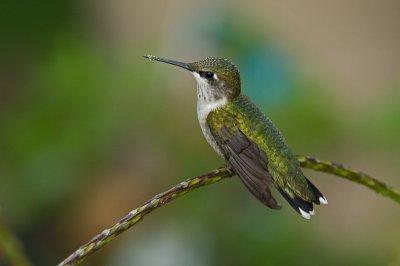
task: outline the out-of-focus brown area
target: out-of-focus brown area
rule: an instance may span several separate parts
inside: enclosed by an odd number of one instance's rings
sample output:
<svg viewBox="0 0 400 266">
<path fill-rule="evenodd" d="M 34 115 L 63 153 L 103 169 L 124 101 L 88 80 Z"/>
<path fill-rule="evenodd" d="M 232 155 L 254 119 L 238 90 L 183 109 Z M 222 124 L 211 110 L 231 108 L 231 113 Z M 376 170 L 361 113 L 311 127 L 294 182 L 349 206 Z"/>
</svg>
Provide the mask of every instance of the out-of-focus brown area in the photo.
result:
<svg viewBox="0 0 400 266">
<path fill-rule="evenodd" d="M 283 132 L 288 143 L 296 153 L 333 160 L 364 171 L 399 188 L 400 132 L 400 32 L 399 1 L 379 1 L 196 1 L 175 0 L 157 3 L 149 1 L 44 1 L 39 2 L 2 2 L 0 55 L 0 205 L 4 218 L 21 241 L 36 265 L 54 265 L 83 243 L 153 195 L 167 189 L 183 179 L 209 171 L 223 163 L 204 140 L 197 122 L 195 82 L 189 73 L 171 66 L 149 62 L 140 56 L 150 54 L 185 61 L 194 61 L 209 56 L 227 57 L 239 66 L 243 83 L 242 88 Z M 399 264 L 400 245 L 399 207 L 394 203 L 356 184 L 328 175 L 306 171 L 306 173 L 328 198 L 330 205 L 318 207 L 312 221 L 305 221 L 279 198 L 284 207 L 281 211 L 269 210 L 257 202 L 236 178 L 193 192 L 149 216 L 140 224 L 89 259 L 88 265 L 393 265 Z"/>
</svg>

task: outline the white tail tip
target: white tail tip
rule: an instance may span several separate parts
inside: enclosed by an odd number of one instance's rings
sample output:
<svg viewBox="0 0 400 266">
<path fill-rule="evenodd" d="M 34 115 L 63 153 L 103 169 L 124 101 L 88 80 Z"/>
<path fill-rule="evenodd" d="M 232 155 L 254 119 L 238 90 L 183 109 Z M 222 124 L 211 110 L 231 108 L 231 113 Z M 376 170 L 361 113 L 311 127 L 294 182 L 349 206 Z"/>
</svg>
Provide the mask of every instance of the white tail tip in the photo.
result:
<svg viewBox="0 0 400 266">
<path fill-rule="evenodd" d="M 301 214 L 303 218 L 308 219 L 310 219 L 312 214 L 304 211 L 300 208 L 299 207 L 300 214 Z"/>
<path fill-rule="evenodd" d="M 322 204 L 326 204 L 324 205 L 328 204 L 328 202 L 326 198 L 322 196 L 320 197 L 319 198 L 319 202 Z"/>
</svg>

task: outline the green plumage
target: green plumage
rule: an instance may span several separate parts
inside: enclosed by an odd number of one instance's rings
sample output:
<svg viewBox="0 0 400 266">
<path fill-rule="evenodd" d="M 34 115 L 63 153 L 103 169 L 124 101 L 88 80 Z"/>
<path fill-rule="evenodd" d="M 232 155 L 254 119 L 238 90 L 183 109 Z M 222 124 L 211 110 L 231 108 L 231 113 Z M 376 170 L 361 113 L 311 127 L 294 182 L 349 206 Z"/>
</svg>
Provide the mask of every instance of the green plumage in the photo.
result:
<svg viewBox="0 0 400 266">
<path fill-rule="evenodd" d="M 270 120 L 244 95 L 240 95 L 227 104 L 210 112 L 207 118 L 207 122 L 217 142 L 220 146 L 225 141 L 220 130 L 224 127 L 229 131 L 231 135 L 237 135 L 239 130 L 259 147 L 262 152 L 264 152 L 268 160 L 265 164 L 274 182 L 280 187 L 290 194 L 294 193 L 297 196 L 307 201 L 315 201 L 315 195 L 309 190 L 307 182 L 300 168 L 300 166 L 295 156 L 285 142 L 284 138 Z"/>
<path fill-rule="evenodd" d="M 303 175 L 298 161 L 289 148 L 280 132 L 264 114 L 253 104 L 249 98 L 241 93 L 240 75 L 238 69 L 228 60 L 221 58 L 209 58 L 197 62 L 187 63 L 150 56 L 144 57 L 178 66 L 192 72 L 197 82 L 197 93 L 198 103 L 197 110 L 199 122 L 203 133 L 207 141 L 214 149 L 220 155 L 224 158 L 228 167 L 237 175 L 252 194 L 264 204 L 273 209 L 281 208 L 272 195 L 270 188 L 275 187 L 295 210 L 308 220 L 314 213 L 313 204 L 327 203 L 326 199 L 318 189 Z"/>
</svg>

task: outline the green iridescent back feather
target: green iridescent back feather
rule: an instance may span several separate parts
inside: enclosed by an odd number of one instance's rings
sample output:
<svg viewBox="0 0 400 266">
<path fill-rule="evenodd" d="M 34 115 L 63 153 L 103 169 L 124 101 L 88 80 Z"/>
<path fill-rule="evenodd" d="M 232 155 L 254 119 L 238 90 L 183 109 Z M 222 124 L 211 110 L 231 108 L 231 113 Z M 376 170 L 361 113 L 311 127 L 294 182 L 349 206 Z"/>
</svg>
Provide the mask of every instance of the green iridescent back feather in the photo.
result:
<svg viewBox="0 0 400 266">
<path fill-rule="evenodd" d="M 247 96 L 241 94 L 227 104 L 212 111 L 207 118 L 207 123 L 213 131 L 218 132 L 224 127 L 228 129 L 234 136 L 239 130 L 251 140 L 257 144 L 266 155 L 268 159 L 267 166 L 269 172 L 276 185 L 283 189 L 290 194 L 294 193 L 297 196 L 307 201 L 315 201 L 315 195 L 309 190 L 306 179 L 301 171 L 299 163 L 294 155 L 286 143 L 283 137 L 279 131 L 273 124 L 251 101 Z"/>
</svg>

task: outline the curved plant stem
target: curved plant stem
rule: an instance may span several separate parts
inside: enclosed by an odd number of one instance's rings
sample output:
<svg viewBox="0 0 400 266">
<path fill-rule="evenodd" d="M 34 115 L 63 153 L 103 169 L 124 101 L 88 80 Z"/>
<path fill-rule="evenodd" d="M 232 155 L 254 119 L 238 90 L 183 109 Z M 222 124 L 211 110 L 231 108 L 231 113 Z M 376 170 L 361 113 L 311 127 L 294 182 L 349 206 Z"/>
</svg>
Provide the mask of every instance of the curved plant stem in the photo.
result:
<svg viewBox="0 0 400 266">
<path fill-rule="evenodd" d="M 231 172 L 222 167 L 211 172 L 192 178 L 186 180 L 173 187 L 167 191 L 157 195 L 150 200 L 146 202 L 140 207 L 133 210 L 113 225 L 94 237 L 88 242 L 82 246 L 59 264 L 59 266 L 78 265 L 91 254 L 100 249 L 120 234 L 126 231 L 140 221 L 146 215 L 158 208 L 196 188 L 215 183 L 232 176 Z M 336 175 L 352 181 L 366 186 L 380 194 L 389 197 L 400 204 L 400 192 L 380 181 L 358 171 L 351 170 L 339 164 L 327 161 L 323 161 L 315 158 L 304 156 L 297 156 L 301 166 L 307 168 Z"/>
<path fill-rule="evenodd" d="M 397 202 L 400 203 L 400 191 L 372 177 L 367 174 L 360 171 L 352 170 L 340 164 L 328 161 L 321 160 L 311 157 L 298 155 L 297 158 L 300 163 L 301 167 L 323 172 L 331 174 L 342 177 L 356 183 L 358 183 L 367 187 L 384 196 L 388 197 Z"/>
<path fill-rule="evenodd" d="M 79 264 L 88 256 L 104 246 L 114 238 L 128 229 L 140 221 L 147 214 L 158 208 L 196 188 L 218 182 L 223 179 L 231 176 L 231 173 L 225 168 L 220 168 L 211 172 L 192 178 L 186 180 L 166 191 L 157 195 L 143 204 L 142 206 L 133 210 L 120 220 L 110 227 L 104 230 L 89 241 L 89 242 L 82 246 L 62 262 L 58 265 L 75 265 Z"/>
</svg>

